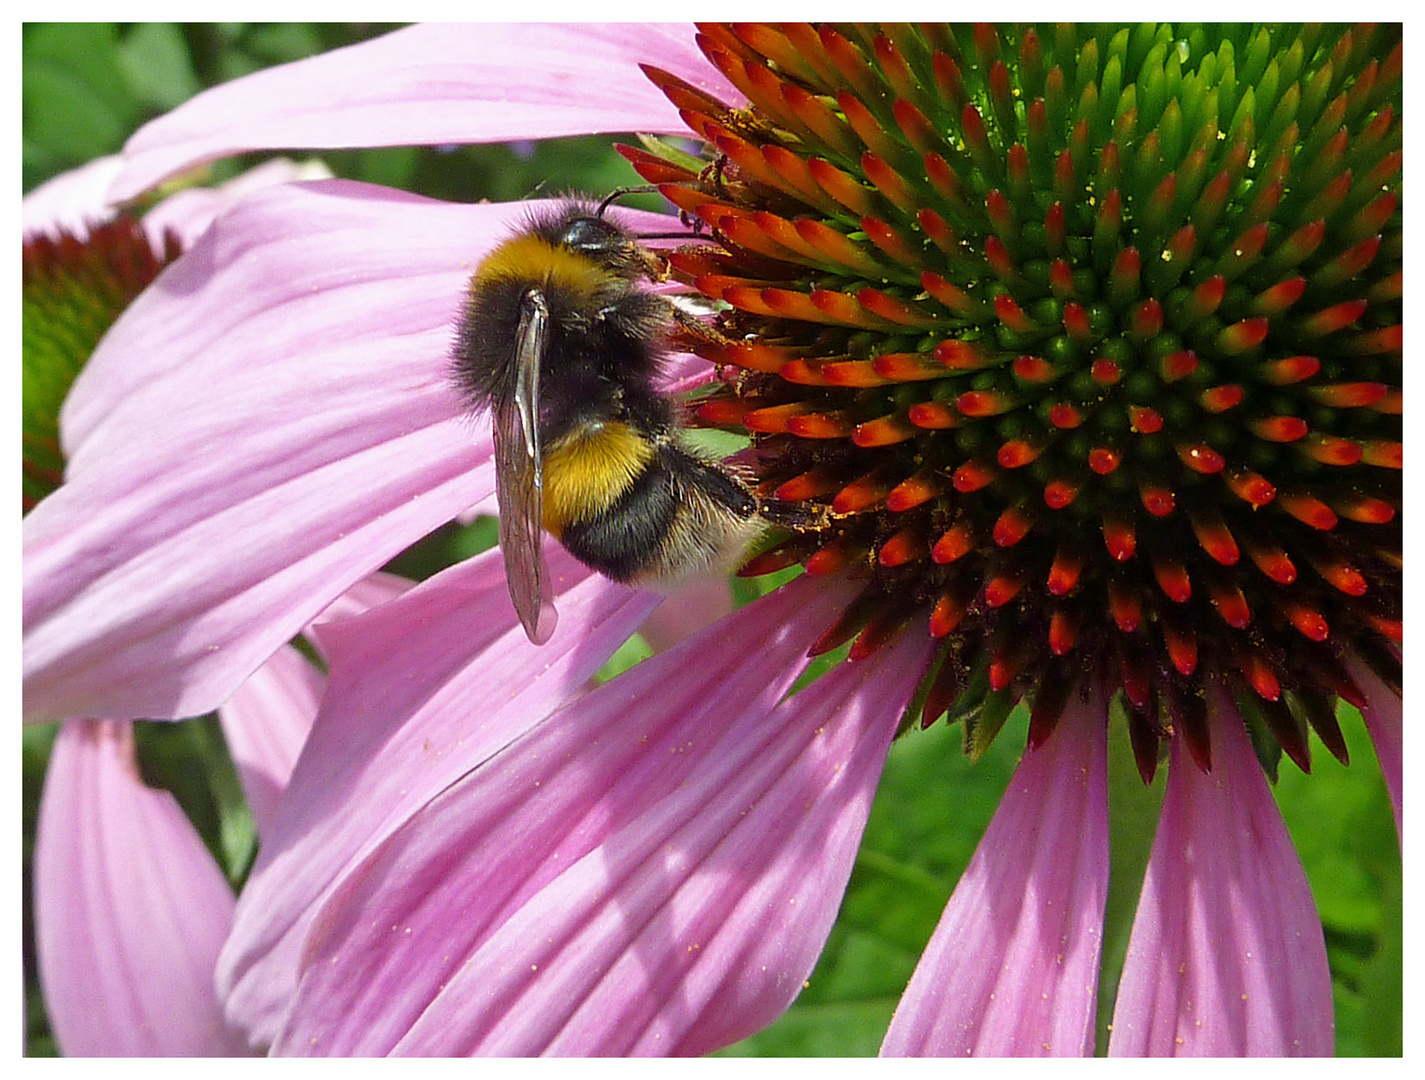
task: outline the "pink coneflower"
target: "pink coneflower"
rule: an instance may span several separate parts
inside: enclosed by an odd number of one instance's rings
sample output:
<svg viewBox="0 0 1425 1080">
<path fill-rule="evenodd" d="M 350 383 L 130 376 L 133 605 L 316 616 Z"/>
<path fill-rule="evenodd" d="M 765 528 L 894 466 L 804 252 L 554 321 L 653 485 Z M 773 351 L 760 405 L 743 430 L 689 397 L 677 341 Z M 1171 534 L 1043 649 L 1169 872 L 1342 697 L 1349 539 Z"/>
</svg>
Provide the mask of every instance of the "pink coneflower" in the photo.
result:
<svg viewBox="0 0 1425 1080">
<path fill-rule="evenodd" d="M 1366 28 L 1082 30 L 708 26 L 698 34 L 660 28 L 419 28 L 220 88 L 139 133 L 115 192 L 123 198 L 193 161 L 257 146 L 511 138 L 613 128 L 696 134 L 708 157 L 629 150 L 638 170 L 709 231 L 672 259 L 686 283 L 726 305 L 716 325 L 739 345 L 704 350 L 724 375 L 698 402 L 701 421 L 750 433 L 761 494 L 828 508 L 829 524 L 761 554 L 749 569 L 806 567 L 793 583 L 592 692 L 583 684 L 658 601 L 592 576 L 552 547 L 561 629 L 542 650 L 523 641 L 493 552 L 449 570 L 382 608 L 319 633 L 332 674 L 314 728 L 275 814 L 218 969 L 228 1014 L 256 1044 L 283 1053 L 703 1053 L 755 1031 L 790 1005 L 810 972 L 838 907 L 888 745 L 899 730 L 949 717 L 982 752 L 1020 701 L 1029 706 L 1029 748 L 900 1003 L 882 1049 L 891 1054 L 1091 1053 L 1107 885 L 1107 726 L 1125 722 L 1145 780 L 1168 755 L 1168 789 L 1114 1014 L 1110 1053 L 1319 1054 L 1332 1050 L 1330 982 L 1319 918 L 1256 758 L 1308 760 L 1307 728 L 1339 755 L 1338 698 L 1366 711 L 1399 819 L 1401 486 L 1400 51 L 1398 31 Z M 44 719 L 118 700 L 135 713 L 180 716 L 210 708 L 340 591 L 438 523 L 489 498 L 489 437 L 462 415 L 445 370 L 452 322 L 473 263 L 524 209 L 446 205 L 337 181 L 256 195 L 225 216 L 127 312 L 66 402 L 67 481 L 27 522 L 27 716 Z M 808 656 L 850 643 L 849 660 L 790 694 Z"/>
</svg>

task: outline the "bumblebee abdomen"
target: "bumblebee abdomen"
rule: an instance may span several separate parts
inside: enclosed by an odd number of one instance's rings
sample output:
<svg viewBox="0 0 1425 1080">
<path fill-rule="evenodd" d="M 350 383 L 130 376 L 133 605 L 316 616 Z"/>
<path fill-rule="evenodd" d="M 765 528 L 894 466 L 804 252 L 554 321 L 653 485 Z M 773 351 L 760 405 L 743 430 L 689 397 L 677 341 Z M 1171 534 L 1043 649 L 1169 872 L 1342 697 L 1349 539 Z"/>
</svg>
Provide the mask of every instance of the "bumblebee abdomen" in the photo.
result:
<svg viewBox="0 0 1425 1080">
<path fill-rule="evenodd" d="M 626 423 L 618 421 L 605 421 L 575 429 L 545 448 L 543 464 L 543 526 L 557 538 L 562 538 L 569 525 L 594 519 L 624 498 L 656 455 L 656 447 Z"/>
<path fill-rule="evenodd" d="M 754 498 L 726 474 L 669 444 L 649 445 L 654 452 L 632 483 L 597 513 L 567 523 L 558 538 L 574 556 L 605 575 L 621 582 L 669 586 L 699 573 L 725 569 L 738 558 L 762 527 Z"/>
</svg>

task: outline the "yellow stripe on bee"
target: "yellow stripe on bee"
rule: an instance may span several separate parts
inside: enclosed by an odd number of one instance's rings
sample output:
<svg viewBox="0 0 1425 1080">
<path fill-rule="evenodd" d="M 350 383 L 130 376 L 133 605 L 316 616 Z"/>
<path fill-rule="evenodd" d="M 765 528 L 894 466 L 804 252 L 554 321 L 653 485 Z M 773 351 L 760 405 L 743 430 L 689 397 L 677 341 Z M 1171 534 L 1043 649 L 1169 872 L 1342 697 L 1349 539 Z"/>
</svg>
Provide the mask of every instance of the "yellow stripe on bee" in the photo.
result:
<svg viewBox="0 0 1425 1080">
<path fill-rule="evenodd" d="M 583 298 L 594 297 L 608 280 L 607 273 L 586 257 L 565 248 L 553 245 L 539 236 L 523 235 L 508 240 L 494 248 L 478 267 L 472 279 L 471 289 L 475 290 L 502 280 L 512 280 L 546 287 L 562 287 Z"/>
<path fill-rule="evenodd" d="M 619 422 L 606 422 L 577 430 L 563 437 L 546 449 L 543 459 L 543 526 L 558 539 L 565 526 L 587 520 L 609 507 L 630 488 L 654 456 L 656 447 L 626 424 Z"/>
</svg>

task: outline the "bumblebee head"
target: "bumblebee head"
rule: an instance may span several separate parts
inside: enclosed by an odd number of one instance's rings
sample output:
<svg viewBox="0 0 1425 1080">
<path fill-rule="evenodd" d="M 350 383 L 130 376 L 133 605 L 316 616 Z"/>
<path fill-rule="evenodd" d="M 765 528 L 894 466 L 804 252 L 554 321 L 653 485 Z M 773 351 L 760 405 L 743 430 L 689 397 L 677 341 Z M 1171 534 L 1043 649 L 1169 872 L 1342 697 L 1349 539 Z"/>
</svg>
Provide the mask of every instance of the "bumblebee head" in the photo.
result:
<svg viewBox="0 0 1425 1080">
<path fill-rule="evenodd" d="M 596 210 L 582 204 L 569 204 L 551 219 L 534 223 L 533 230 L 551 244 L 582 257 L 607 272 L 628 280 L 651 278 L 660 279 L 666 274 L 666 263 L 662 258 L 640 246 L 634 235 L 602 214 L 603 206 Z"/>
</svg>

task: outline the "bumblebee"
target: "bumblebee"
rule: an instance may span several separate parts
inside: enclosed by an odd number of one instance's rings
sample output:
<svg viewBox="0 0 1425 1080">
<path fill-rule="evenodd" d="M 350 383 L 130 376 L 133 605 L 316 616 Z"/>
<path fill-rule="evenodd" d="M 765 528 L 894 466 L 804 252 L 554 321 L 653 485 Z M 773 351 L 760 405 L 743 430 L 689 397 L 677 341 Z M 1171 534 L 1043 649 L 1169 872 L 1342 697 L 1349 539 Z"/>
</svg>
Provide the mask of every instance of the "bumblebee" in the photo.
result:
<svg viewBox="0 0 1425 1080">
<path fill-rule="evenodd" d="M 672 403 L 653 387 L 670 331 L 681 315 L 673 301 L 646 290 L 645 283 L 666 277 L 666 263 L 590 204 L 568 203 L 539 215 L 489 253 L 472 274 L 453 358 L 453 379 L 472 411 L 490 410 L 493 426 L 500 541 L 513 605 L 531 642 L 547 642 L 556 622 L 550 577 L 542 555 L 541 530 L 547 530 L 583 563 L 618 582 L 665 589 L 699 572 L 728 569 L 762 530 L 758 501 L 732 473 L 681 446 Z"/>
</svg>

